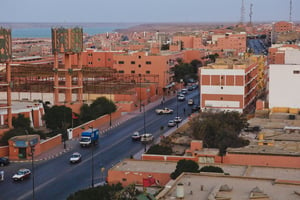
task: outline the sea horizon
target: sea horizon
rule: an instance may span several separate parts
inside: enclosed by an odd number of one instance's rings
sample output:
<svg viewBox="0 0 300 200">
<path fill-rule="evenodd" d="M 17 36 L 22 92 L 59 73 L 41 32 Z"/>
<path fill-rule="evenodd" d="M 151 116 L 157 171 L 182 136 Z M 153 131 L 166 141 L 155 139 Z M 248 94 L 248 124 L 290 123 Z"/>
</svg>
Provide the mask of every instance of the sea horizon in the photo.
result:
<svg viewBox="0 0 300 200">
<path fill-rule="evenodd" d="M 0 23 L 1 28 L 2 27 L 11 29 L 12 33 L 12 38 L 51 38 L 51 28 L 56 27 L 62 27 L 69 28 L 79 27 L 83 28 L 83 32 L 89 35 L 94 35 L 109 32 L 116 32 L 116 30 L 125 29 L 138 24 L 128 23 Z"/>
</svg>

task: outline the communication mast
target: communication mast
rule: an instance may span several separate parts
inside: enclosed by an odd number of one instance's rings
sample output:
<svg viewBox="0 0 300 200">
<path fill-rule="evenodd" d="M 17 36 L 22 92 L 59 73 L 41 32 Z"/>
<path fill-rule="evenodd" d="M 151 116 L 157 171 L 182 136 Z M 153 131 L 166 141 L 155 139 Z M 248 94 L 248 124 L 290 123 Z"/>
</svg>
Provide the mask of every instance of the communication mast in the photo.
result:
<svg viewBox="0 0 300 200">
<path fill-rule="evenodd" d="M 241 11 L 241 16 L 240 23 L 243 24 L 244 23 L 245 15 L 245 8 L 244 4 L 245 4 L 244 0 L 242 0 Z"/>
<path fill-rule="evenodd" d="M 253 9 L 252 11 L 253 7 L 253 5 L 251 2 L 250 7 L 250 14 L 249 12 L 250 22 L 249 22 L 251 26 L 252 24 L 252 19 Z"/>
<path fill-rule="evenodd" d="M 290 8 L 289 17 L 289 21 L 292 22 L 292 0 L 290 0 Z"/>
</svg>

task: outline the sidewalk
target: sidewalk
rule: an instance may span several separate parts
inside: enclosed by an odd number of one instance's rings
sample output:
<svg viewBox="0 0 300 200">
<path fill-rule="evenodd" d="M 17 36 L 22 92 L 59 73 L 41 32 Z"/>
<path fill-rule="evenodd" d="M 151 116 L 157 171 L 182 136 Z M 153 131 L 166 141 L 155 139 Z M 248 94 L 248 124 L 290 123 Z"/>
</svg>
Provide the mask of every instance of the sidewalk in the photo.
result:
<svg viewBox="0 0 300 200">
<path fill-rule="evenodd" d="M 40 161 L 52 159 L 72 150 L 73 149 L 77 146 L 78 146 L 78 138 L 75 138 L 68 140 L 65 143 L 65 147 L 63 143 L 59 145 L 52 149 L 42 153 L 34 158 L 35 161 Z M 98 128 L 100 129 L 102 134 L 104 134 L 111 129 L 118 126 L 126 121 L 135 117 L 140 114 L 141 114 L 140 109 L 141 108 L 137 108 L 135 111 L 128 113 L 123 114 L 121 117 L 112 121 L 112 126 L 108 123 Z M 161 104 L 161 99 L 154 101 L 146 105 L 145 108 L 146 111 L 160 104 Z M 134 157 L 135 158 L 140 158 L 140 157 L 143 152 L 143 151 L 137 153 Z M 165 97 L 165 101 L 167 101 L 174 97 L 174 95 L 170 95 L 170 96 Z M 14 162 L 31 162 L 31 159 L 27 160 L 19 161 L 11 161 Z"/>
</svg>

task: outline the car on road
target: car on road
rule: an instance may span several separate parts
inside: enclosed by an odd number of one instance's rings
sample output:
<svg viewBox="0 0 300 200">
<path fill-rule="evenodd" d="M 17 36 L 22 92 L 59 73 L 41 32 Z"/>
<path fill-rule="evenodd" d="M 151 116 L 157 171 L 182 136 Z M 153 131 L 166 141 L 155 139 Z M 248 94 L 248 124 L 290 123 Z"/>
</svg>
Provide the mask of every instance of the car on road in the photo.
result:
<svg viewBox="0 0 300 200">
<path fill-rule="evenodd" d="M 169 120 L 168 123 L 168 127 L 172 127 L 176 126 L 176 122 L 173 120 Z"/>
<path fill-rule="evenodd" d="M 152 134 L 150 133 L 144 133 L 146 134 L 142 134 L 140 140 L 142 143 L 148 143 L 152 142 L 154 138 Z"/>
<path fill-rule="evenodd" d="M 0 166 L 4 166 L 9 164 L 10 163 L 9 159 L 4 157 L 0 157 Z"/>
<path fill-rule="evenodd" d="M 168 108 L 164 108 L 162 109 L 156 109 L 155 112 L 160 115 L 163 114 L 172 114 L 173 112 L 173 110 Z"/>
<path fill-rule="evenodd" d="M 133 141 L 137 141 L 140 140 L 141 136 L 138 131 L 136 131 L 132 134 L 131 138 Z"/>
<path fill-rule="evenodd" d="M 23 180 L 30 177 L 31 173 L 32 172 L 28 169 L 24 168 L 20 169 L 19 169 L 16 174 L 15 173 L 12 177 L 12 179 L 15 181 Z"/>
<path fill-rule="evenodd" d="M 74 152 L 71 156 L 69 161 L 71 162 L 69 163 L 77 163 L 81 161 L 81 157 L 82 157 L 80 153 L 78 152 Z"/>
<path fill-rule="evenodd" d="M 182 95 L 183 94 L 187 94 L 187 88 L 186 90 L 185 88 L 181 90 Z"/>
<path fill-rule="evenodd" d="M 189 99 L 188 101 L 188 105 L 193 105 L 194 104 L 194 100 L 193 99 Z"/>
<path fill-rule="evenodd" d="M 180 123 L 182 120 L 182 118 L 178 116 L 174 118 L 174 122 L 176 123 Z"/>
<path fill-rule="evenodd" d="M 185 96 L 182 94 L 177 97 L 178 101 L 184 101 L 185 100 Z"/>
</svg>

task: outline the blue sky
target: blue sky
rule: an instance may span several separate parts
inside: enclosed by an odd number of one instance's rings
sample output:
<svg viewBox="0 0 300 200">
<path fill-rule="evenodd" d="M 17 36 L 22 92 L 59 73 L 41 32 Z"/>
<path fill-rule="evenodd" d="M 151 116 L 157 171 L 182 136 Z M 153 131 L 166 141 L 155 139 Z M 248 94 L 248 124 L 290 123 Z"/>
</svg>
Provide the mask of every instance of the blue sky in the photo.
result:
<svg viewBox="0 0 300 200">
<path fill-rule="evenodd" d="M 0 22 L 92 22 L 132 22 L 136 23 L 151 22 L 239 22 L 241 18 L 241 4 L 242 0 L 104 0 L 13 0 L 3 0 L 1 3 L 0 18 Z M 249 21 L 250 2 L 253 4 L 253 10 L 252 21 L 255 22 L 289 20 L 289 4 L 290 0 L 245 0 L 245 22 Z M 293 0 L 293 4 L 292 21 L 300 21 L 300 0 Z"/>
</svg>

